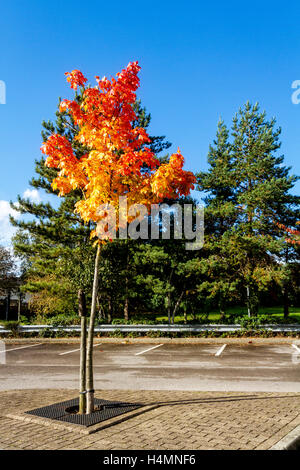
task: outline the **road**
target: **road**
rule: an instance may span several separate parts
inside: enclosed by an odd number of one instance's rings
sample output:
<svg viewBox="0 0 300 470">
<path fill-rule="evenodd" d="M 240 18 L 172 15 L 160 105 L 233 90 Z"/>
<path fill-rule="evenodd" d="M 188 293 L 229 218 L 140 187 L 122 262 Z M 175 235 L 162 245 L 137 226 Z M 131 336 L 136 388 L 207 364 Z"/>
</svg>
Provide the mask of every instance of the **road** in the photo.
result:
<svg viewBox="0 0 300 470">
<path fill-rule="evenodd" d="M 94 350 L 95 389 L 160 390 L 210 391 L 293 392 L 300 392 L 300 348 L 299 339 L 282 344 L 237 344 L 228 344 L 224 338 L 224 344 L 120 344 L 100 343 L 97 338 Z M 1 342 L 0 351 L 0 390 L 44 388 L 52 389 L 63 388 L 73 389 L 78 387 L 79 344 L 42 342 L 37 341 L 33 343 L 23 344 Z"/>
</svg>

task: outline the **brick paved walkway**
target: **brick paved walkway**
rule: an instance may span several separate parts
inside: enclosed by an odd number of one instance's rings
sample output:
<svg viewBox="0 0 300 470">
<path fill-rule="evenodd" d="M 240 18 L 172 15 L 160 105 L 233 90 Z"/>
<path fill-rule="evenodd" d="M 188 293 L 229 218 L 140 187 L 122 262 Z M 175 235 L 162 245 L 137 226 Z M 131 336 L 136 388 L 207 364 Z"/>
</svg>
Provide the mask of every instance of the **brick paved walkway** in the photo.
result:
<svg viewBox="0 0 300 470">
<path fill-rule="evenodd" d="M 56 429 L 51 426 L 58 421 L 52 421 L 50 426 L 7 417 L 13 414 L 19 417 L 27 410 L 76 397 L 77 392 L 68 390 L 24 390 L 0 392 L 0 449 L 102 449 L 106 450 L 143 449 L 165 450 L 204 449 L 268 449 L 277 442 L 300 423 L 300 394 L 274 393 L 189 392 L 143 391 L 97 391 L 96 397 L 111 400 L 138 401 L 147 404 L 160 402 L 159 407 L 123 422 L 89 435 L 82 434 L 72 430 Z"/>
</svg>

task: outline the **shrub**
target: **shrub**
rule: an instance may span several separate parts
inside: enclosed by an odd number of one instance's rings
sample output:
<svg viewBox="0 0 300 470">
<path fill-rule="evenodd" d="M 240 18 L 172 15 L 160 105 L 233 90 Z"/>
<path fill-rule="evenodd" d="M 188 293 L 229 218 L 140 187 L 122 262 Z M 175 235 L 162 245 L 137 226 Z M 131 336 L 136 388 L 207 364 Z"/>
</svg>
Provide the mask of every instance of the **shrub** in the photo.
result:
<svg viewBox="0 0 300 470">
<path fill-rule="evenodd" d="M 58 314 L 58 315 L 51 317 L 47 318 L 45 323 L 54 326 L 52 327 L 65 326 L 76 325 L 80 324 L 80 318 L 78 315 L 74 315 Z"/>
<path fill-rule="evenodd" d="M 38 335 L 39 337 L 44 338 L 54 338 L 56 336 L 56 332 L 54 331 L 50 328 L 46 328 L 42 330 L 38 333 Z"/>
<path fill-rule="evenodd" d="M 18 329 L 19 325 L 19 321 L 7 321 L 2 325 L 7 329 L 11 331 L 10 335 L 14 336 L 18 336 L 19 332 Z"/>
</svg>

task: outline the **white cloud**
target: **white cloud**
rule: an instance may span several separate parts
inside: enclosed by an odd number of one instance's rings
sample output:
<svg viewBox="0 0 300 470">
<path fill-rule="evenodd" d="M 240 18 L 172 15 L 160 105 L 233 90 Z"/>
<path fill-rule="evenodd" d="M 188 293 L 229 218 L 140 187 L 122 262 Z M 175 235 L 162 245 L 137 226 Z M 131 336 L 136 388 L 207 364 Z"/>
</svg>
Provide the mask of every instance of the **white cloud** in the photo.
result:
<svg viewBox="0 0 300 470">
<path fill-rule="evenodd" d="M 23 197 L 26 198 L 30 199 L 32 202 L 39 203 L 41 200 L 40 194 L 39 194 L 38 190 L 34 189 L 26 189 L 24 193 L 23 192 Z"/>
<path fill-rule="evenodd" d="M 5 200 L 0 200 L 0 241 L 1 245 L 5 246 L 9 246 L 11 241 L 11 237 L 15 234 L 16 229 L 11 225 L 9 219 L 9 215 L 11 215 L 15 218 L 19 218 L 21 216 L 18 212 L 11 208 L 9 202 Z"/>
<path fill-rule="evenodd" d="M 4 200 L 0 200 L 0 243 L 2 246 L 11 247 L 11 240 L 12 236 L 16 233 L 16 228 L 11 225 L 9 219 L 10 215 L 17 219 L 21 218 L 21 214 L 15 210 L 11 208 L 9 201 Z M 23 194 L 23 198 L 26 198 L 33 202 L 38 203 L 42 200 L 38 191 L 39 190 L 33 189 L 26 189 Z M 19 205 L 16 202 L 15 205 Z"/>
</svg>

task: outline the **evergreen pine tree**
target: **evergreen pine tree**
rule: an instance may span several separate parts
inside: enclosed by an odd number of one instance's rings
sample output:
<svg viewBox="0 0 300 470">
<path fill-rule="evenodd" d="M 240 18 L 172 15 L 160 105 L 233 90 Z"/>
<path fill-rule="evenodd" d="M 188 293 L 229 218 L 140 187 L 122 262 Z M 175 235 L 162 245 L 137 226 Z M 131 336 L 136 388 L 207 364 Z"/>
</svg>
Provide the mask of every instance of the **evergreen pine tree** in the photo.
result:
<svg viewBox="0 0 300 470">
<path fill-rule="evenodd" d="M 215 148 L 210 150 L 210 167 L 207 173 L 199 173 L 199 189 L 209 192 L 207 200 L 207 212 L 218 218 L 212 225 L 221 227 L 212 237 L 212 251 L 216 248 L 222 262 L 225 258 L 236 274 L 244 291 L 249 315 L 256 311 L 258 302 L 258 291 L 265 290 L 272 281 L 279 282 L 282 271 L 278 261 L 283 243 L 278 234 L 277 223 L 281 221 L 288 208 L 294 212 L 300 199 L 290 193 L 298 177 L 288 175 L 291 170 L 283 165 L 284 157 L 276 155 L 281 145 L 279 138 L 281 130 L 275 128 L 275 119 L 268 121 L 265 112 L 260 112 L 258 104 L 253 105 L 247 103 L 234 117 L 231 132 L 231 142 L 228 144 L 228 135 L 223 125 L 219 126 Z"/>
</svg>

